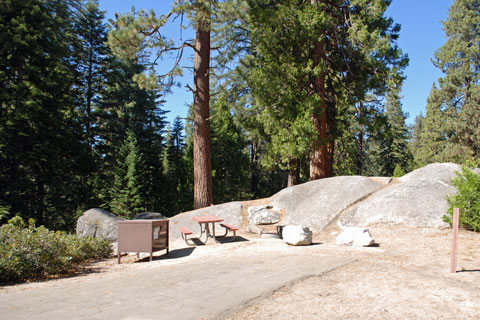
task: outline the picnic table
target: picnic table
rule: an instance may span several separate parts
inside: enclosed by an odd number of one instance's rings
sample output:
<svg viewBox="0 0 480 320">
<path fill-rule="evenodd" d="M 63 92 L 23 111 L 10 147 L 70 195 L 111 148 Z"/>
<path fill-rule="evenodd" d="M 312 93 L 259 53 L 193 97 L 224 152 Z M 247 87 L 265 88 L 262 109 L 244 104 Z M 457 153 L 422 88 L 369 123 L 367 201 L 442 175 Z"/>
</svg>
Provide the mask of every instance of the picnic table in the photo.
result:
<svg viewBox="0 0 480 320">
<path fill-rule="evenodd" d="M 229 231 L 231 231 L 235 234 L 231 240 L 234 240 L 236 236 L 236 231 L 239 229 L 225 223 L 221 223 L 222 222 L 224 221 L 223 219 L 215 216 L 209 215 L 201 215 L 199 216 L 195 216 L 191 218 L 200 225 L 200 234 L 197 238 L 201 240 L 202 236 L 206 236 L 205 237 L 204 245 L 208 240 L 209 238 L 213 238 L 214 242 L 220 242 L 216 238 L 215 227 L 215 223 L 219 223 L 225 229 L 225 233 L 219 237 L 226 237 Z M 192 245 L 186 240 L 192 240 L 187 237 L 194 233 L 185 227 L 180 227 L 180 232 L 181 230 L 182 237 L 188 245 Z"/>
<path fill-rule="evenodd" d="M 191 218 L 198 223 L 199 223 L 200 227 L 200 235 L 198 238 L 202 239 L 201 238 L 204 233 L 205 235 L 205 243 L 207 242 L 209 237 L 213 238 L 214 241 L 217 242 L 215 232 L 215 223 L 219 223 L 224 221 L 224 220 L 215 216 L 195 216 Z M 210 228 L 210 223 L 211 225 L 211 231 Z"/>
</svg>

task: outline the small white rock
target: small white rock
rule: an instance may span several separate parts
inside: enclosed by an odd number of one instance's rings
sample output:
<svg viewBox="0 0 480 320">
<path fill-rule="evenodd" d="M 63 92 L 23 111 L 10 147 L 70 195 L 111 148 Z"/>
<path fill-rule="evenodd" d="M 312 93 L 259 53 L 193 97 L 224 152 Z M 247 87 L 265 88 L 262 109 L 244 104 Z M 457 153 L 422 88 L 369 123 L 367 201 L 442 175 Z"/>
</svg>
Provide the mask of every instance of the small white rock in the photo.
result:
<svg viewBox="0 0 480 320">
<path fill-rule="evenodd" d="M 307 227 L 292 225 L 288 225 L 283 227 L 282 234 L 283 239 L 287 244 L 295 246 L 299 246 L 310 245 L 312 242 L 312 231 Z"/>
<path fill-rule="evenodd" d="M 373 245 L 375 242 L 368 229 L 356 227 L 346 227 L 340 235 L 336 239 L 336 245 L 355 246 L 363 246 L 365 247 Z"/>
</svg>

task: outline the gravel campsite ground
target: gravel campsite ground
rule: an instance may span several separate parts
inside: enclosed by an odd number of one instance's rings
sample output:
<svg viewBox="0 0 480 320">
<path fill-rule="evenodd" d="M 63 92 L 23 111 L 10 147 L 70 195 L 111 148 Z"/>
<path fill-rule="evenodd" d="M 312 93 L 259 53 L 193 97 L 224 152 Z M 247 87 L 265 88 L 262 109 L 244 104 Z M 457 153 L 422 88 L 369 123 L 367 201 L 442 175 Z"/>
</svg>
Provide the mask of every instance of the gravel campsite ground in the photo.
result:
<svg viewBox="0 0 480 320">
<path fill-rule="evenodd" d="M 118 283 L 123 289 L 133 285 L 138 287 L 142 272 L 161 273 L 169 274 L 172 279 L 182 272 L 188 276 L 190 267 L 198 266 L 198 261 L 209 261 L 212 274 L 225 271 L 229 262 L 222 260 L 226 257 L 235 262 L 234 268 L 238 274 L 247 274 L 242 269 L 242 261 L 250 272 L 265 261 L 266 270 L 271 270 L 272 274 L 250 279 L 232 279 L 232 284 L 240 284 L 229 292 L 232 296 L 227 305 L 204 305 L 204 311 L 189 316 L 182 308 L 188 309 L 193 292 L 181 291 L 173 303 L 175 308 L 163 318 L 222 319 L 478 319 L 480 315 L 480 234 L 461 230 L 459 244 L 458 273 L 450 273 L 451 230 L 426 229 L 385 226 L 370 226 L 370 230 L 377 243 L 375 247 L 361 248 L 335 246 L 335 239 L 339 230 L 332 228 L 314 235 L 314 245 L 306 247 L 291 247 L 278 240 L 264 240 L 253 234 L 240 233 L 245 241 L 223 244 L 211 244 L 189 249 L 180 241 L 173 242 L 171 251 L 174 257 L 165 258 L 160 251 L 152 263 L 145 258 L 140 261 L 134 256 L 124 257 L 120 266 L 114 258 L 93 264 L 86 269 L 87 274 L 65 279 L 9 286 L 0 288 L 0 300 L 4 300 L 3 310 L 7 310 L 17 302 L 8 300 L 18 295 L 18 299 L 25 299 L 30 294 L 48 292 L 52 295 L 64 289 L 80 288 L 83 282 L 101 286 L 108 279 L 112 279 L 112 286 L 107 293 L 113 295 L 115 284 L 122 278 L 125 283 Z M 291 272 L 298 260 L 298 270 L 302 269 L 300 263 L 335 262 L 313 274 L 303 269 L 305 276 L 296 277 Z M 201 287 L 202 292 L 213 292 L 219 284 L 193 279 L 190 287 Z M 135 317 L 106 312 L 103 316 L 114 315 L 119 319 L 158 319 L 145 310 Z M 65 310 L 72 319 L 83 317 L 82 308 L 78 306 L 73 313 Z M 277 279 L 285 274 L 285 280 L 273 285 L 267 283 L 273 273 Z M 44 313 L 35 313 L 42 318 L 56 319 L 50 316 L 47 307 L 43 306 Z M 95 304 L 95 298 L 86 296 L 85 303 Z M 156 288 L 157 293 L 175 289 L 171 288 Z M 162 294 L 148 299 L 161 302 Z M 129 280 L 128 274 L 138 275 Z M 111 312 L 120 307 L 110 306 Z M 247 291 L 252 292 L 250 296 L 244 296 Z M 290 269 L 284 270 L 281 262 Z M 12 315 L 22 315 L 13 311 Z"/>
<path fill-rule="evenodd" d="M 324 252 L 353 257 L 355 261 L 318 277 L 308 278 L 278 290 L 268 297 L 240 309 L 230 319 L 476 319 L 480 318 L 480 234 L 461 230 L 459 237 L 458 273 L 450 273 L 451 230 L 424 229 L 401 227 L 371 226 L 370 230 L 379 246 L 371 248 L 347 248 L 334 246 L 335 236 L 329 233 L 317 234 L 317 241 L 325 243 Z"/>
</svg>

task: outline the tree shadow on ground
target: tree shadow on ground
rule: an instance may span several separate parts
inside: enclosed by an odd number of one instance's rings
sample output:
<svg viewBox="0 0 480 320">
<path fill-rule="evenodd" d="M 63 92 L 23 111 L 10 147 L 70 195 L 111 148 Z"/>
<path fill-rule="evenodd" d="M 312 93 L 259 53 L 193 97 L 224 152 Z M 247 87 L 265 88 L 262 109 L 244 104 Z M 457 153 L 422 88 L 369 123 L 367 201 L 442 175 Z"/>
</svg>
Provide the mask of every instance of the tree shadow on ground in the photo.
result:
<svg viewBox="0 0 480 320">
<path fill-rule="evenodd" d="M 240 242 L 244 242 L 251 241 L 241 236 L 236 236 L 235 238 L 232 236 L 227 236 L 225 237 L 216 237 L 216 239 L 219 243 L 224 244 Z"/>
<path fill-rule="evenodd" d="M 188 247 L 186 248 L 182 248 L 178 249 L 170 250 L 168 256 L 166 253 L 159 256 L 153 256 L 153 260 L 151 261 L 157 261 L 171 259 L 176 259 L 185 257 L 190 256 L 195 249 L 195 247 Z M 146 256 L 136 260 L 134 263 L 150 262 L 150 256 L 148 255 Z"/>
<path fill-rule="evenodd" d="M 457 271 L 457 273 L 468 272 L 480 272 L 480 269 L 464 269 L 466 270 L 461 270 Z"/>
<path fill-rule="evenodd" d="M 191 255 L 197 246 L 206 246 L 200 239 L 196 238 L 192 238 L 188 240 L 192 242 L 196 245 L 184 248 L 170 250 L 168 256 L 166 253 L 159 256 L 154 256 L 152 261 L 157 261 L 169 259 L 174 259 L 183 258 Z M 225 244 L 239 242 L 245 242 L 250 240 L 243 237 L 237 236 L 234 240 L 232 235 L 232 237 L 216 237 L 217 241 L 221 244 Z M 141 263 L 150 261 L 150 256 L 148 255 L 135 260 L 134 263 Z M 209 239 L 208 243 L 213 243 L 213 239 Z"/>
</svg>

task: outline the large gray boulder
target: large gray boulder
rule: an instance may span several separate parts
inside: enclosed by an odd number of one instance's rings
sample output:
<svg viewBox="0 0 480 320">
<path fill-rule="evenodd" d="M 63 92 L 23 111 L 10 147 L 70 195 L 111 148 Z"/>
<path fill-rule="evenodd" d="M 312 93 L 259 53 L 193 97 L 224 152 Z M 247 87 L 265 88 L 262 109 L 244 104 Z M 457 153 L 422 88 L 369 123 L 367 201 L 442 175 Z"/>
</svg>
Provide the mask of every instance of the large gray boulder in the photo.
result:
<svg viewBox="0 0 480 320">
<path fill-rule="evenodd" d="M 117 241 L 117 225 L 118 221 L 124 220 L 109 212 L 105 210 L 98 208 L 94 208 L 86 211 L 82 215 L 77 221 L 76 233 L 80 237 L 90 236 L 97 237 L 101 236 L 108 240 L 113 241 Z"/>
<path fill-rule="evenodd" d="M 316 232 L 321 230 L 336 219 L 343 211 L 351 205 L 363 199 L 380 188 L 382 184 L 367 177 L 355 176 L 342 176 L 317 180 L 284 189 L 272 197 L 271 202 L 274 207 L 285 210 L 284 217 L 280 224 L 302 225 L 309 227 L 312 231 Z"/>
<path fill-rule="evenodd" d="M 242 216 L 242 202 L 232 202 L 208 207 L 183 213 L 181 213 L 170 218 L 169 226 L 170 230 L 169 234 L 170 242 L 181 238 L 181 234 L 179 228 L 183 226 L 188 228 L 195 234 L 192 236 L 197 236 L 200 232 L 199 224 L 192 219 L 194 216 L 205 215 L 212 215 L 223 219 L 225 223 L 239 228 L 241 226 Z M 217 234 L 222 234 L 224 229 L 217 224 L 215 226 L 221 229 L 216 231 Z"/>
<path fill-rule="evenodd" d="M 340 226 L 350 226 L 365 227 L 373 224 L 380 223 L 411 226 L 418 227 L 431 227 L 440 228 L 448 226 L 442 221 L 442 216 L 446 213 L 448 205 L 445 199 L 447 195 L 451 195 L 456 192 L 456 188 L 452 185 L 451 180 L 457 170 L 462 169 L 458 165 L 450 163 L 443 163 L 441 164 L 432 164 L 414 171 L 400 178 L 392 185 L 374 194 L 364 201 L 348 209 L 342 216 L 339 221 Z"/>
<path fill-rule="evenodd" d="M 397 179 L 402 182 L 407 182 L 423 180 L 432 181 L 440 181 L 445 183 L 451 185 L 451 180 L 455 175 L 457 171 L 461 171 L 461 166 L 457 164 L 453 163 L 434 163 L 415 170 Z"/>
<path fill-rule="evenodd" d="M 143 212 L 136 214 L 133 220 L 148 220 L 161 219 L 165 219 L 165 215 L 164 217 L 162 214 L 154 212 Z"/>
</svg>

